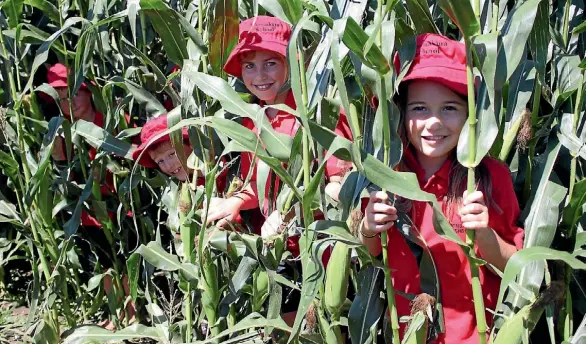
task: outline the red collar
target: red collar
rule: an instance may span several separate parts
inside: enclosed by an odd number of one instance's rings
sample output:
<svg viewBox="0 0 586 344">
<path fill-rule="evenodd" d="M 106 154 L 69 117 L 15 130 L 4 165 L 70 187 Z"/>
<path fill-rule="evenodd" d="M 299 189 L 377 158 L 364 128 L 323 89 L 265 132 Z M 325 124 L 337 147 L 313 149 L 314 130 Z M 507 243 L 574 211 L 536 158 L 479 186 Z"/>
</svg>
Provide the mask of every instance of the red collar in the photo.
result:
<svg viewBox="0 0 586 344">
<path fill-rule="evenodd" d="M 295 110 L 296 108 L 296 104 L 293 92 L 290 88 L 287 92 L 287 96 L 286 99 L 284 103 L 284 104 L 288 106 L 292 109 Z M 273 121 L 277 119 L 277 118 L 286 117 L 294 117 L 294 115 L 284 111 L 278 111 L 278 112 L 272 120 Z M 264 101 L 260 100 L 259 100 L 258 104 L 262 107 L 263 107 L 267 105 Z"/>
<path fill-rule="evenodd" d="M 416 175 L 421 186 L 426 184 L 425 177 L 425 171 L 420 164 L 416 157 L 412 147 L 410 147 L 403 152 L 403 158 L 407 168 Z M 447 183 L 449 179 L 449 173 L 453 159 L 451 154 L 442 165 L 438 171 L 437 171 L 429 178 L 427 182 L 439 178 Z"/>
</svg>

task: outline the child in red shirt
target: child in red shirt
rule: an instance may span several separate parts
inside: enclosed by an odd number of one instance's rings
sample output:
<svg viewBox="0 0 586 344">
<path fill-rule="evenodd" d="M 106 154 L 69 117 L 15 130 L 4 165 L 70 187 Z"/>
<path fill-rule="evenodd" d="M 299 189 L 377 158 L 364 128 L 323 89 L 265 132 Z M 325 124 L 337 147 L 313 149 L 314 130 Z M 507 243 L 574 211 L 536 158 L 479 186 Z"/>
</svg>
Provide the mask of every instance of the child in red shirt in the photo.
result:
<svg viewBox="0 0 586 344">
<path fill-rule="evenodd" d="M 223 70 L 231 75 L 242 79 L 246 87 L 258 100 L 259 106 L 285 104 L 295 110 L 296 105 L 293 93 L 288 84 L 287 46 L 291 35 L 291 26 L 277 18 L 266 16 L 258 16 L 243 21 L 240 25 L 239 41 L 226 62 Z M 210 221 L 219 220 L 220 226 L 240 211 L 259 207 L 256 183 L 256 168 L 253 168 L 250 181 L 243 191 L 225 200 L 218 200 L 217 204 L 211 204 L 209 217 Z M 332 198 L 337 199 L 343 176 L 351 168 L 352 164 L 333 157 L 326 162 L 325 174 L 327 179 L 326 191 Z M 294 115 L 268 107 L 265 113 L 275 131 L 293 137 L 299 129 L 300 123 Z M 275 202 L 269 198 L 267 186 L 262 212 L 266 220 L 262 226 L 261 234 L 265 237 L 277 233 L 283 220 L 278 210 L 268 213 L 269 202 Z M 244 152 L 241 156 L 241 177 L 245 180 L 253 163 L 253 153 Z M 340 135 L 351 139 L 351 131 L 344 115 L 341 113 L 335 132 Z M 242 124 L 256 133 L 257 131 L 252 120 L 245 118 Z M 291 241 L 289 247 L 294 255 L 298 253 L 297 245 Z M 279 180 L 275 177 L 275 190 L 279 189 Z"/>
<path fill-rule="evenodd" d="M 168 115 L 166 114 L 147 121 L 141 130 L 140 139 L 141 143 L 133 153 L 132 157 L 139 165 L 149 168 L 158 168 L 167 175 L 175 177 L 180 181 L 186 181 L 194 171 L 192 170 L 185 171 L 181 163 L 171 142 L 169 133 L 156 139 L 154 138 L 168 129 Z M 182 128 L 182 135 L 185 155 L 189 155 L 193 150 L 189 142 L 189 137 L 187 128 Z M 223 192 L 226 182 L 226 173 L 222 172 L 216 180 L 217 191 Z M 197 180 L 197 185 L 204 185 L 205 179 L 199 174 Z"/>
<path fill-rule="evenodd" d="M 436 195 L 446 217 L 461 239 L 465 240 L 465 230 L 476 230 L 476 250 L 479 256 L 502 271 L 508 260 L 523 244 L 523 230 L 514 224 L 520 212 L 507 166 L 491 158 L 484 158 L 477 169 L 477 191 L 466 194 L 466 169 L 456 160 L 456 149 L 461 131 L 467 119 L 467 89 L 466 54 L 464 45 L 437 34 L 423 34 L 418 37 L 416 55 L 408 73 L 401 82 L 398 96 L 402 119 L 400 127 L 405 149 L 399 170 L 415 172 L 422 190 Z M 462 250 L 456 243 L 443 239 L 434 231 L 431 206 L 423 202 L 411 202 L 410 217 L 431 251 L 438 273 L 445 325 L 445 333 L 440 334 L 434 343 L 479 343 L 472 293 L 469 264 Z M 388 194 L 378 191 L 370 194 L 360 235 L 361 240 L 373 256 L 381 253 L 379 232 L 388 231 L 388 255 L 395 289 L 404 293 L 416 295 L 421 293 L 418 263 L 407 243 L 394 224 L 397 219 L 397 209 L 389 203 Z M 484 265 L 480 270 L 485 308 L 495 310 L 501 279 Z M 399 317 L 410 315 L 409 300 L 397 293 L 396 302 Z M 487 311 L 486 318 L 490 322 L 491 314 Z M 402 323 L 401 334 L 405 330 Z"/>
<path fill-rule="evenodd" d="M 51 66 L 47 72 L 47 82 L 58 94 L 57 104 L 67 121 L 78 120 L 84 120 L 92 123 L 101 128 L 104 128 L 104 115 L 95 109 L 92 102 L 92 94 L 84 81 L 76 94 L 69 98 L 68 89 L 68 71 L 65 65 L 58 63 Z M 110 243 L 103 232 L 101 223 L 87 211 L 82 210 L 80 220 L 81 227 L 77 236 L 86 239 L 82 240 L 76 237 L 75 241 L 83 253 L 90 249 L 89 245 L 86 240 L 91 242 L 94 247 L 100 265 L 106 270 L 113 268 L 116 257 L 112 257 Z M 59 162 L 67 160 L 64 137 L 57 137 L 51 153 L 53 160 Z M 107 196 L 111 193 L 116 193 L 112 173 L 107 171 L 100 189 L 102 196 Z M 132 300 L 127 306 L 125 315 L 130 322 L 134 321 L 135 308 Z M 112 288 L 112 276 L 108 274 L 104 278 L 104 287 L 106 294 L 110 295 Z M 129 296 L 128 276 L 122 275 L 122 281 L 125 294 Z M 88 156 L 91 162 L 97 157 L 97 151 L 93 146 L 88 151 Z M 114 329 L 114 325 L 109 319 L 100 324 L 107 329 Z M 41 96 L 49 100 L 54 100 L 44 93 Z M 109 216 L 114 220 L 114 212 L 108 211 Z M 125 118 L 127 123 L 131 120 L 127 114 Z"/>
</svg>

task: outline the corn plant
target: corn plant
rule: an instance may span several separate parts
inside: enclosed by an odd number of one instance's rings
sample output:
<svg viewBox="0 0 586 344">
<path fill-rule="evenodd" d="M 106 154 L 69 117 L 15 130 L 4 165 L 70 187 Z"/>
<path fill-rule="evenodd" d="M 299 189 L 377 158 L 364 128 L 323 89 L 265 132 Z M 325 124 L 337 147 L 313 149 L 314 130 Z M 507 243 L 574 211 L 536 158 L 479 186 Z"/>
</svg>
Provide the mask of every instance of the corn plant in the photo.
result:
<svg viewBox="0 0 586 344">
<path fill-rule="evenodd" d="M 371 0 L 228 0 L 168 1 L 6 0 L 0 3 L 0 222 L 0 297 L 15 300 L 29 309 L 20 331 L 33 342 L 100 343 L 137 339 L 168 343 L 275 342 L 329 343 L 352 342 L 424 343 L 444 327 L 439 283 L 430 251 L 405 213 L 399 214 L 404 236 L 421 255 L 422 292 L 409 317 L 400 319 L 394 309 L 395 294 L 382 238 L 384 258 L 372 257 L 357 237 L 361 198 L 377 187 L 396 197 L 430 203 L 437 221 L 433 225 L 439 236 L 458 243 L 470 261 L 480 342 L 515 343 L 538 341 L 577 343 L 584 339 L 586 210 L 585 24 L 584 3 L 580 0 L 473 1 Z M 477 268 L 487 263 L 475 255 L 473 235 L 462 241 L 445 219 L 434 196 L 421 191 L 414 174 L 394 171 L 403 149 L 398 133 L 400 112 L 393 102 L 398 84 L 413 60 L 416 35 L 427 32 L 440 33 L 465 43 L 468 51 L 469 117 L 458 143 L 458 160 L 469 169 L 468 190 L 474 188 L 474 169 L 486 155 L 508 164 L 522 212 L 519 222 L 525 230 L 524 246 L 509 261 L 501 275 L 501 286 L 493 319 L 485 319 Z M 297 107 L 274 106 L 297 116 L 301 126 L 295 138 L 276 133 L 240 82 L 224 74 L 222 67 L 238 39 L 239 20 L 266 13 L 290 23 L 294 30 L 287 50 L 291 85 Z M 278 211 L 293 218 L 288 226 L 300 235 L 301 256 L 295 260 L 286 249 L 288 232 L 263 240 L 244 222 L 238 230 L 221 230 L 206 222 L 210 197 L 226 197 L 215 185 L 217 177 L 238 175 L 238 152 L 254 152 L 258 176 L 278 175 L 280 187 L 257 178 L 260 208 L 267 189 Z M 132 162 L 133 141 L 145 121 L 169 111 L 168 132 L 184 167 L 201 171 L 203 184 L 195 176 L 184 184 Z M 92 92 L 94 108 L 105 116 L 103 128 L 82 120 L 68 120 L 62 115 L 57 92 L 46 83 L 45 70 L 58 61 L 69 67 L 68 96 L 73 97 L 84 82 Z M 353 163 L 353 169 L 346 174 L 338 201 L 330 198 L 324 192 L 324 163 L 332 155 Z M 90 213 L 100 224 L 109 252 L 89 239 L 88 228 L 81 226 L 82 213 Z M 347 116 L 354 140 L 338 137 L 332 132 L 342 109 Z M 62 137 L 68 160 L 59 163 L 51 159 L 51 150 Z M 24 288 L 15 288 L 15 271 L 31 271 Z M 188 127 L 192 152 L 182 149 L 180 129 Z M 249 117 L 260 130 L 258 136 L 237 122 Z M 334 248 L 328 266 L 324 266 L 322 258 L 329 246 Z M 113 322 L 116 332 L 97 326 L 103 319 Z M 136 320 L 125 316 L 131 303 L 137 310 Z M 112 268 L 103 268 L 102 252 L 112 260 Z M 114 190 L 102 195 L 99 186 L 112 183 Z M 14 326 L 0 325 L 0 333 L 14 333 Z M 408 322 L 408 328 L 400 339 L 399 322 Z M 293 301 L 293 316 L 281 314 Z M 395 69 L 393 59 L 398 53 L 402 65 Z"/>
</svg>

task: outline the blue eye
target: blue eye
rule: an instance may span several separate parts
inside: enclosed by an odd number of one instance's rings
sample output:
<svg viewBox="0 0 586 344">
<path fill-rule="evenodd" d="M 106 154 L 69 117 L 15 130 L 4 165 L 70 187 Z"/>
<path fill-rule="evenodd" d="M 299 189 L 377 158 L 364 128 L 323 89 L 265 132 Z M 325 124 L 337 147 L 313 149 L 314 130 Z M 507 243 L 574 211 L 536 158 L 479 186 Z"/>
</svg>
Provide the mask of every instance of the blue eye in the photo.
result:
<svg viewBox="0 0 586 344">
<path fill-rule="evenodd" d="M 244 66 L 244 68 L 249 70 L 254 68 L 254 64 L 250 63 L 245 63 Z"/>
</svg>

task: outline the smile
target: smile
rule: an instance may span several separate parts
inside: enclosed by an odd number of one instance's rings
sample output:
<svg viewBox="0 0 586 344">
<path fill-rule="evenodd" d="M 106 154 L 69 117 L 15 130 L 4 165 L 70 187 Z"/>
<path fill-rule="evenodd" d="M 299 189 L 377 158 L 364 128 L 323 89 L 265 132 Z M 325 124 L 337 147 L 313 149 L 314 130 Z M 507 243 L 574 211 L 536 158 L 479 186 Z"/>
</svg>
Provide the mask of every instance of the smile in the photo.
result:
<svg viewBox="0 0 586 344">
<path fill-rule="evenodd" d="M 433 135 L 435 136 L 422 136 L 422 139 L 433 142 L 439 141 L 444 139 L 448 136 L 437 135 Z"/>
<path fill-rule="evenodd" d="M 269 89 L 274 83 L 269 83 L 271 84 L 254 85 L 255 88 L 261 91 L 265 91 Z"/>
<path fill-rule="evenodd" d="M 178 167 L 177 169 L 171 172 L 173 175 L 177 174 L 181 169 L 181 167 Z"/>
</svg>

